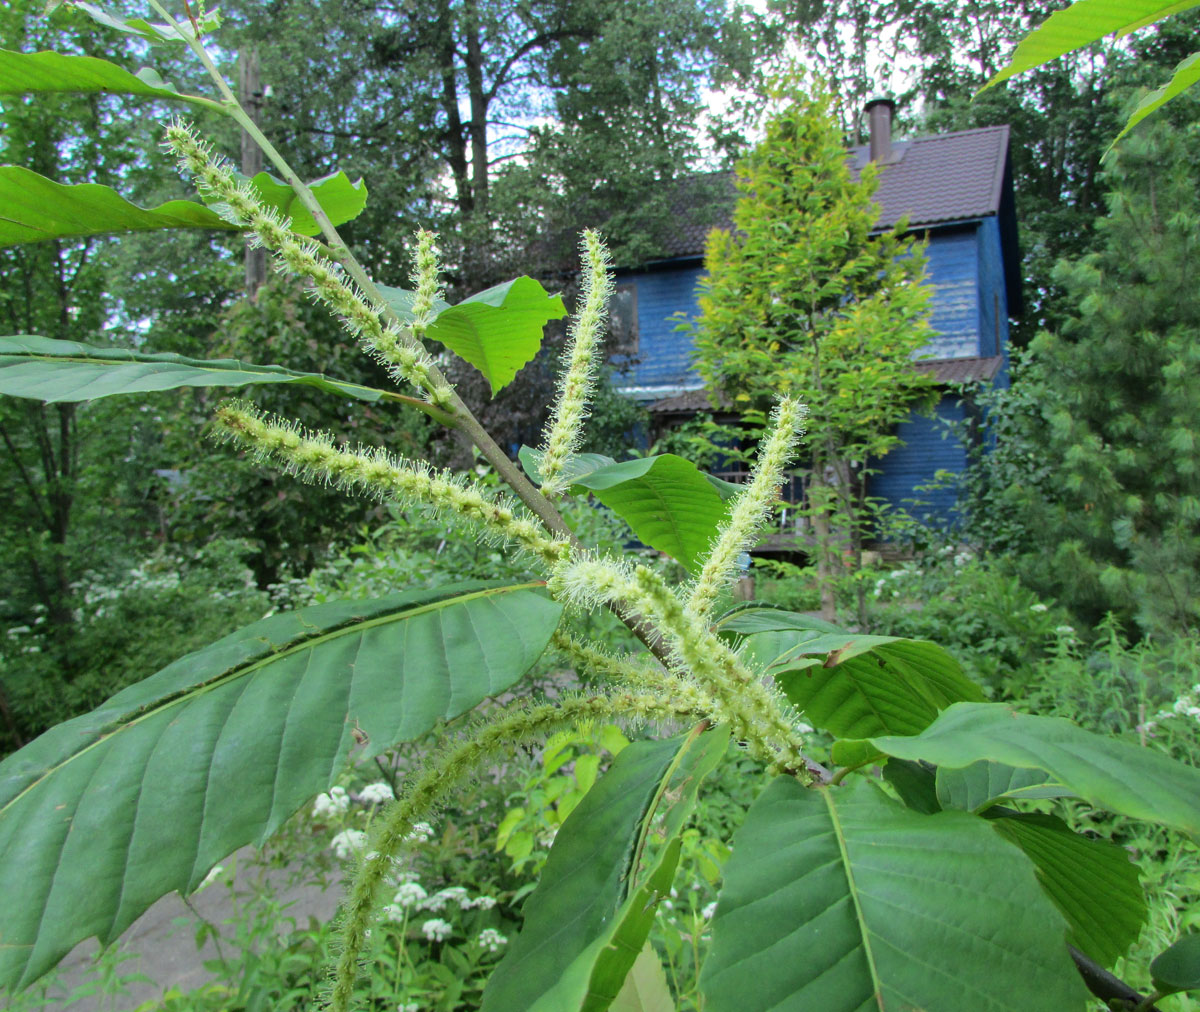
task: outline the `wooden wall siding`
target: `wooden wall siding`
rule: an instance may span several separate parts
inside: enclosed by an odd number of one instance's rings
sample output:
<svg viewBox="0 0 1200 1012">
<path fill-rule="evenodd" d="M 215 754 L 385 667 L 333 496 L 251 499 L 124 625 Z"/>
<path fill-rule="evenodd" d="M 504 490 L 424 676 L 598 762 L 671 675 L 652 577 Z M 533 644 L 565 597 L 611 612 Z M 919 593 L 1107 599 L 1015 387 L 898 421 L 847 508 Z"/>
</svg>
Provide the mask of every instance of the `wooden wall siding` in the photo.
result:
<svg viewBox="0 0 1200 1012">
<path fill-rule="evenodd" d="M 958 440 L 945 436 L 945 420 L 960 422 L 966 417 L 957 394 L 947 394 L 937 405 L 934 417 L 912 416 L 898 426 L 897 431 L 904 444 L 871 465 L 882 472 L 870 478 L 869 493 L 898 508 L 904 508 L 919 518 L 927 517 L 931 522 L 946 527 L 954 526 L 955 493 L 949 489 L 940 489 L 935 492 L 916 492 L 917 486 L 928 484 L 939 469 L 961 474 L 966 464 L 966 452 Z M 919 499 L 926 504 L 918 508 L 904 500 Z"/>
<path fill-rule="evenodd" d="M 931 326 L 936 336 L 922 351 L 935 359 L 979 356 L 980 324 L 979 245 L 974 226 L 966 229 L 931 235 L 928 247 L 928 278 L 934 287 L 931 308 Z"/>
<path fill-rule="evenodd" d="M 639 334 L 638 363 L 621 378 L 620 387 L 664 387 L 699 386 L 702 382 L 689 361 L 692 344 L 691 334 L 674 330 L 676 323 L 670 317 L 681 309 L 693 318 L 699 314 L 696 291 L 703 269 L 701 262 L 682 263 L 678 268 L 627 275 L 618 278 L 618 284 L 636 284 Z"/>
<path fill-rule="evenodd" d="M 980 355 L 985 357 L 1001 354 L 1008 344 L 1008 309 L 1002 255 L 999 221 L 994 217 L 982 220 L 977 232 L 979 273 L 980 317 Z"/>
</svg>

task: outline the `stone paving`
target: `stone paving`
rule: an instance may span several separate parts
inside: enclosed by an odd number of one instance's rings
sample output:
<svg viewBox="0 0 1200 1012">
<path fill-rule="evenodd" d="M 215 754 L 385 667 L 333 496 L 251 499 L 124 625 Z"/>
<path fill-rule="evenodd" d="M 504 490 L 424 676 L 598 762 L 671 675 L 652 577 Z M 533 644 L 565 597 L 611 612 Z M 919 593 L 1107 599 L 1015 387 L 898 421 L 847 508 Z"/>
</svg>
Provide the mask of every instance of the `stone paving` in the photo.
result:
<svg viewBox="0 0 1200 1012">
<path fill-rule="evenodd" d="M 45 1007 L 66 1012 L 125 1012 L 143 1005 L 152 1010 L 166 989 L 193 990 L 214 978 L 203 966 L 204 961 L 218 958 L 218 953 L 210 938 L 199 951 L 195 943 L 196 916 L 176 893 L 160 899 L 126 931 L 118 943 L 120 950 L 132 956 L 119 965 L 120 976 L 143 975 L 150 981 L 134 983 L 120 997 L 88 995 L 69 1001 L 70 993 L 94 975 L 90 972 L 92 959 L 98 947 L 94 939 L 79 945 L 61 964 L 62 988 L 51 993 L 52 1003 Z M 335 883 L 324 889 L 314 884 L 290 884 L 287 869 L 263 869 L 255 865 L 247 872 L 247 862 L 254 852 L 248 847 L 236 854 L 238 870 L 234 888 L 243 896 L 248 890 L 248 876 L 264 876 L 281 904 L 290 904 L 284 917 L 294 917 L 297 925 L 305 926 L 311 916 L 323 921 L 333 917 L 342 894 L 340 884 Z M 216 883 L 191 896 L 190 903 L 204 919 L 219 926 L 234 913 L 234 901 L 227 885 Z"/>
</svg>

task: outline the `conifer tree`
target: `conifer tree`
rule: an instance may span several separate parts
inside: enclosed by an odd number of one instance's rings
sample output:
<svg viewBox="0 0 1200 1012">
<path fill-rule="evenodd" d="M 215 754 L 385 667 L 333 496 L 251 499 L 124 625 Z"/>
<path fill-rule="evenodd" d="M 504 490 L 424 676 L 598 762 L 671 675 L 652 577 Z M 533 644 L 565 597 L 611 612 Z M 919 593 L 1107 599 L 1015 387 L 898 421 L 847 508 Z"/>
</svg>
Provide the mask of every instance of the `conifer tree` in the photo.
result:
<svg viewBox="0 0 1200 1012">
<path fill-rule="evenodd" d="M 867 520 L 865 479 L 870 465 L 900 443 L 894 428 L 930 390 L 929 381 L 912 369 L 912 360 L 930 336 L 927 318 L 930 290 L 923 282 L 923 246 L 905 233 L 905 221 L 880 235 L 873 234 L 879 213 L 872 201 L 881 169 L 868 164 L 855 180 L 824 90 L 807 97 L 794 77 L 773 84 L 769 96 L 781 109 L 768 123 L 764 140 L 738 165 L 739 198 L 732 232 L 714 230 L 708 241 L 696 334 L 697 366 L 709 387 L 749 412 L 762 411 L 781 392 L 806 403 L 810 412 L 805 447 L 810 458 L 806 507 L 814 533 L 824 615 L 834 617 L 834 580 L 847 566 L 858 567 Z"/>
<path fill-rule="evenodd" d="M 1046 436 L 1043 450 L 1059 477 L 1050 514 L 1031 527 L 1044 541 L 1037 575 L 1091 620 L 1111 609 L 1135 619 L 1145 632 L 1194 630 L 1200 617 L 1200 462 L 1200 403 L 1194 379 L 1200 369 L 1200 201 L 1195 182 L 1194 152 L 1200 139 L 1200 101 L 1182 98 L 1175 127 L 1164 120 L 1130 133 L 1113 152 L 1107 170 L 1109 215 L 1097 223 L 1100 250 L 1077 261 L 1060 263 L 1057 274 L 1075 312 L 1058 335 L 1043 334 L 1034 342 L 1040 410 Z"/>
</svg>

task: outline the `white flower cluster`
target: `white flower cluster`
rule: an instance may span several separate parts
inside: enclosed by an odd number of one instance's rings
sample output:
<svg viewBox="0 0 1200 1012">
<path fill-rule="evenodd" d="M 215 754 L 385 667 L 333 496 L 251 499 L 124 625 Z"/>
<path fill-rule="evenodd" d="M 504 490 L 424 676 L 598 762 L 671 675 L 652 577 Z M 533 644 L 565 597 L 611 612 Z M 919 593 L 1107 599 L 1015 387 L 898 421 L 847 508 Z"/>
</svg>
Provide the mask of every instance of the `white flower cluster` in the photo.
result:
<svg viewBox="0 0 1200 1012">
<path fill-rule="evenodd" d="M 366 848 L 367 836 L 365 832 L 358 830 L 348 829 L 342 831 L 335 835 L 331 842 L 331 847 L 338 859 L 346 859 Z"/>
<path fill-rule="evenodd" d="M 391 787 L 388 783 L 380 781 L 366 785 L 359 793 L 359 800 L 365 804 L 380 804 L 394 799 L 395 795 Z"/>
<path fill-rule="evenodd" d="M 1200 682 L 1176 699 L 1172 705 L 1159 711 L 1148 721 L 1144 724 L 1139 726 L 1138 730 L 1151 738 L 1162 721 L 1174 718 L 1187 718 L 1200 722 Z"/>
<path fill-rule="evenodd" d="M 470 909 L 472 904 L 464 887 L 452 886 L 441 890 L 425 899 L 422 905 L 427 910 L 434 912 L 441 912 L 449 904 L 457 905 L 460 909 Z"/>
<path fill-rule="evenodd" d="M 466 910 L 474 909 L 489 910 L 497 906 L 496 898 L 485 894 L 471 899 L 466 889 L 460 886 L 446 887 L 431 895 L 417 880 L 411 879 L 400 883 L 393 896 L 392 903 L 385 907 L 385 920 L 402 921 L 406 911 L 419 908 L 437 914 L 451 907 Z"/>
<path fill-rule="evenodd" d="M 451 923 L 439 918 L 435 918 L 424 921 L 421 929 L 426 938 L 432 941 L 442 941 L 452 933 L 453 929 Z"/>
<path fill-rule="evenodd" d="M 431 825 L 427 822 L 420 821 L 414 824 L 410 832 L 406 838 L 408 841 L 420 843 L 432 840 L 434 834 Z"/>
<path fill-rule="evenodd" d="M 393 903 L 405 909 L 423 905 L 428 895 L 425 889 L 416 881 L 401 883 L 394 896 Z"/>
<path fill-rule="evenodd" d="M 313 819 L 333 819 L 343 814 L 349 809 L 350 799 L 345 789 L 339 786 L 334 786 L 327 794 L 323 793 L 317 796 L 313 804 L 312 815 Z"/>
<path fill-rule="evenodd" d="M 1048 611 L 1048 606 L 1043 603 L 1036 603 L 1030 606 L 1030 611 L 1036 613 L 1044 613 Z"/>
<path fill-rule="evenodd" d="M 480 947 L 492 952 L 498 952 L 501 947 L 507 943 L 507 938 L 503 935 L 493 928 L 485 928 L 480 933 L 477 939 L 477 943 Z"/>
</svg>

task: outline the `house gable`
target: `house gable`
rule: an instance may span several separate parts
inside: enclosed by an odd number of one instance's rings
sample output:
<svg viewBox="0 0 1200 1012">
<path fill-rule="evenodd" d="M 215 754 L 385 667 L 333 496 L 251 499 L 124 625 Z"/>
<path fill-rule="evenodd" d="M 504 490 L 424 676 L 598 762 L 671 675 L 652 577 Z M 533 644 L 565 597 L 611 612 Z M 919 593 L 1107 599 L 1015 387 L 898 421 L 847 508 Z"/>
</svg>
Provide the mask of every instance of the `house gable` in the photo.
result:
<svg viewBox="0 0 1200 1012">
<path fill-rule="evenodd" d="M 906 220 L 912 233 L 927 237 L 928 279 L 933 288 L 930 321 L 933 335 L 917 368 L 930 371 L 947 389 L 932 418 L 911 417 L 897 432 L 905 444 L 876 464 L 880 473 L 871 479 L 871 494 L 899 507 L 922 498 L 932 519 L 952 523 L 953 491 L 919 492 L 941 470 L 959 473 L 967 466 L 963 446 L 947 437 L 944 421 L 963 422 L 970 408 L 961 404 L 961 382 L 1007 383 L 1009 317 L 1020 311 L 1020 279 L 1008 128 L 1001 126 L 895 143 L 882 166 L 875 202 L 880 206 L 879 231 Z M 688 197 L 697 190 L 682 185 L 677 230 L 667 244 L 671 258 L 618 274 L 617 283 L 635 291 L 638 345 L 631 367 L 616 377 L 616 387 L 648 405 L 697 400 L 704 385 L 692 363 L 692 335 L 678 327 L 679 314 L 693 320 L 699 313 L 698 286 L 703 274 L 703 237 L 709 229 L 690 225 Z M 713 227 L 731 228 L 735 189 L 729 184 L 729 202 Z M 866 147 L 847 153 L 855 172 L 867 163 Z M 675 408 L 659 416 L 676 417 Z M 711 177 L 704 184 L 712 192 Z"/>
</svg>

